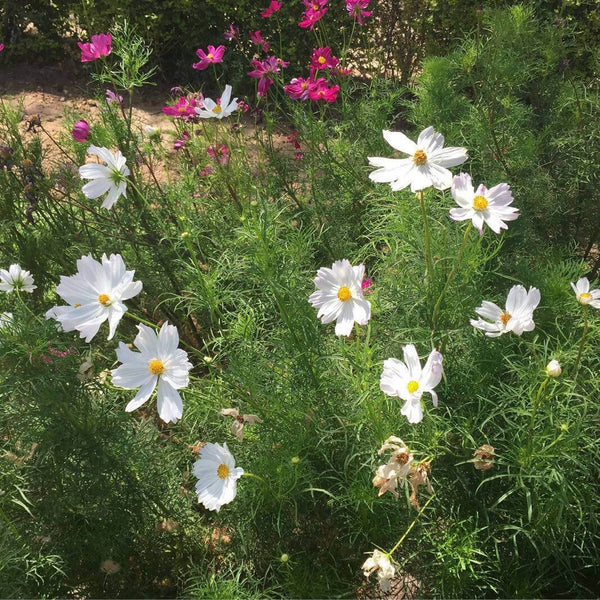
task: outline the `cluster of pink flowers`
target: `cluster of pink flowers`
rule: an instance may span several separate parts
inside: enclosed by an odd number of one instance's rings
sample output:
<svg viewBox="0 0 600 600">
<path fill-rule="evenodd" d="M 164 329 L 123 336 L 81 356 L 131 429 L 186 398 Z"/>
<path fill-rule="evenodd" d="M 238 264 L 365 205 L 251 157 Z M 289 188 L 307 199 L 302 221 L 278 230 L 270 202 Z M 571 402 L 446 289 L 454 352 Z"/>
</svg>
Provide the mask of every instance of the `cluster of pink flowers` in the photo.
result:
<svg viewBox="0 0 600 600">
<path fill-rule="evenodd" d="M 98 34 L 92 36 L 92 41 L 89 43 L 85 43 L 79 42 L 78 45 L 81 51 L 81 62 L 89 62 L 94 61 L 104 56 L 108 56 L 112 51 L 112 38 L 111 34 Z"/>
<path fill-rule="evenodd" d="M 216 47 L 209 45 L 206 52 L 200 48 L 195 52 L 200 59 L 200 61 L 193 64 L 192 67 L 197 70 L 204 70 L 208 68 L 210 64 L 214 64 L 223 62 L 223 58 L 225 51 L 225 47 L 223 44 Z"/>
<path fill-rule="evenodd" d="M 186 130 L 180 135 L 179 139 L 174 140 L 173 146 L 174 150 L 178 151 L 186 146 L 191 137 L 188 131 Z"/>
<path fill-rule="evenodd" d="M 371 0 L 347 0 L 346 5 L 346 9 L 351 17 L 360 25 L 364 25 L 364 18 L 372 16 L 372 11 L 365 10 L 368 6 Z"/>
<path fill-rule="evenodd" d="M 162 112 L 168 116 L 170 116 L 186 120 L 190 120 L 196 117 L 196 113 L 195 108 L 197 107 L 202 108 L 202 98 L 198 99 L 191 97 L 180 96 L 173 105 L 163 107 Z"/>
<path fill-rule="evenodd" d="M 269 18 L 273 14 L 281 9 L 283 2 L 275 0 L 271 0 L 270 5 L 260 13 L 263 18 Z"/>
<path fill-rule="evenodd" d="M 303 20 L 298 25 L 303 28 L 312 30 L 317 22 L 326 14 L 328 10 L 327 6 L 328 0 L 302 0 L 305 7 L 306 7 Z"/>
<path fill-rule="evenodd" d="M 264 60 L 260 61 L 256 59 L 252 59 L 251 63 L 254 68 L 254 70 L 247 73 L 250 77 L 258 79 L 258 89 L 257 93 L 259 97 L 264 97 L 273 82 L 272 76 L 288 66 L 289 62 L 280 59 L 274 56 L 267 56 Z"/>
<path fill-rule="evenodd" d="M 338 85 L 330 85 L 326 79 L 321 77 L 315 80 L 312 77 L 308 79 L 300 78 L 293 78 L 289 84 L 284 86 L 284 91 L 291 99 L 298 100 L 305 100 L 310 99 L 315 101 L 322 100 L 332 103 L 336 100 L 340 89 Z"/>
</svg>

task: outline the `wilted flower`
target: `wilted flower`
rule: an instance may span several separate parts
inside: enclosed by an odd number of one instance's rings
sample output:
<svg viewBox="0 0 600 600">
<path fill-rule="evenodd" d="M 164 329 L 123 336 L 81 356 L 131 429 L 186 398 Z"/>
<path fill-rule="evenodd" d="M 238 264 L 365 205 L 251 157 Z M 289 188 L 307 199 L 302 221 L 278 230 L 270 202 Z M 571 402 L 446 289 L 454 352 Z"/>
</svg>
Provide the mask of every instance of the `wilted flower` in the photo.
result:
<svg viewBox="0 0 600 600">
<path fill-rule="evenodd" d="M 199 62 L 193 64 L 192 67 L 197 70 L 204 70 L 209 67 L 210 64 L 214 64 L 222 62 L 225 51 L 225 47 L 223 44 L 216 47 L 209 45 L 206 52 L 201 49 L 197 49 L 196 53 L 200 60 Z"/>
<path fill-rule="evenodd" d="M 222 165 L 228 164 L 230 156 L 230 151 L 227 145 L 222 144 L 217 146 L 208 146 L 206 150 L 209 156 Z"/>
<path fill-rule="evenodd" d="M 376 549 L 368 559 L 363 563 L 362 568 L 364 576 L 368 578 L 373 572 L 376 572 L 379 585 L 381 589 L 384 593 L 389 593 L 391 590 L 391 581 L 395 575 L 395 568 L 390 559 L 389 555 Z"/>
<path fill-rule="evenodd" d="M 34 285 L 33 286 L 34 280 L 30 272 L 21 268 L 19 264 L 11 264 L 8 270 L 0 269 L 0 290 L 9 293 L 13 291 L 32 293 L 31 292 L 38 287 Z"/>
<path fill-rule="evenodd" d="M 88 154 L 95 155 L 107 164 L 90 163 L 79 167 L 79 174 L 82 179 L 88 179 L 93 180 L 83 186 L 82 191 L 87 198 L 94 199 L 108 193 L 102 204 L 103 208 L 109 209 L 114 205 L 121 195 L 126 197 L 127 178 L 130 174 L 130 170 L 126 165 L 126 158 L 118 151 L 114 154 L 106 148 L 91 145 L 87 150 Z"/>
<path fill-rule="evenodd" d="M 243 469 L 235 466 L 235 461 L 226 444 L 208 443 L 200 448 L 200 458 L 194 463 L 193 472 L 198 479 L 195 487 L 199 502 L 203 504 L 207 509 L 219 511 L 222 506 L 229 503 L 235 498 L 237 491 L 237 481 L 244 473 Z"/>
<path fill-rule="evenodd" d="M 232 89 L 230 85 L 226 85 L 223 93 L 219 101 L 215 102 L 209 98 L 203 98 L 203 108 L 196 107 L 195 112 L 201 118 L 214 118 L 221 119 L 230 115 L 237 110 L 237 97 L 230 101 L 231 97 Z"/>
<path fill-rule="evenodd" d="M 555 378 L 560 376 L 562 372 L 562 368 L 558 360 L 554 359 L 547 364 L 545 369 L 546 373 L 549 377 Z"/>
<path fill-rule="evenodd" d="M 579 279 L 576 284 L 571 282 L 571 286 L 576 295 L 578 301 L 582 304 L 591 306 L 600 310 L 600 289 L 594 289 L 590 291 L 590 284 L 588 279 L 584 277 Z"/>
<path fill-rule="evenodd" d="M 223 409 L 219 412 L 225 416 L 230 416 L 234 418 L 234 420 L 231 425 L 231 433 L 236 436 L 239 441 L 242 442 L 244 434 L 244 428 L 246 424 L 251 425 L 264 422 L 257 415 L 251 414 L 240 414 L 238 410 L 234 408 L 230 409 Z"/>
<path fill-rule="evenodd" d="M 308 298 L 312 306 L 319 309 L 317 317 L 325 324 L 336 321 L 335 334 L 349 336 L 355 321 L 360 325 L 366 325 L 371 315 L 371 303 L 364 299 L 361 285 L 364 275 L 364 265 L 352 266 L 346 258 L 333 263 L 332 268 L 320 268 L 317 273 L 317 277 L 313 280 L 318 289 Z"/>
<path fill-rule="evenodd" d="M 112 575 L 118 573 L 120 570 L 120 564 L 110 559 L 107 559 L 102 562 L 100 567 L 102 571 L 108 575 Z"/>
<path fill-rule="evenodd" d="M 383 362 L 383 370 L 380 381 L 380 388 L 386 395 L 399 397 L 406 401 L 401 410 L 401 414 L 405 415 L 410 423 L 419 423 L 423 417 L 423 411 L 421 401 L 422 394 L 426 392 L 431 394 L 434 407 L 438 406 L 438 397 L 434 389 L 440 382 L 443 374 L 442 359 L 442 354 L 436 350 L 432 350 L 423 369 L 422 367 L 415 346 L 410 344 L 403 347 L 404 362 L 391 357 Z"/>
<path fill-rule="evenodd" d="M 539 290 L 533 286 L 527 292 L 522 285 L 514 285 L 509 292 L 506 303 L 506 309 L 502 310 L 494 302 L 483 301 L 481 306 L 474 310 L 481 317 L 477 320 L 470 319 L 471 325 L 486 332 L 486 336 L 497 337 L 507 332 L 512 332 L 519 336 L 526 331 L 532 331 L 535 327 L 533 319 L 533 311 L 538 305 L 541 298 Z"/>
<path fill-rule="evenodd" d="M 409 475 L 408 480 L 412 490 L 409 499 L 410 503 L 418 510 L 421 508 L 418 499 L 418 495 L 419 487 L 425 485 L 429 494 L 433 494 L 433 489 L 429 478 L 429 474 L 431 471 L 431 464 L 427 461 L 422 461 L 421 463 L 414 465 Z"/>
<path fill-rule="evenodd" d="M 113 384 L 124 389 L 140 388 L 135 397 L 128 404 L 124 410 L 130 412 L 142 406 L 150 397 L 157 386 L 157 406 L 159 417 L 166 423 L 176 423 L 182 416 L 183 406 L 181 398 L 177 390 L 186 387 L 189 382 L 188 374 L 192 366 L 184 350 L 178 349 L 179 339 L 177 328 L 165 321 L 157 335 L 153 329 L 142 324 L 138 324 L 138 333 L 133 343 L 141 352 L 133 352 L 121 341 L 117 350 L 117 358 L 122 364 L 111 372 Z"/>
<path fill-rule="evenodd" d="M 72 136 L 75 141 L 80 142 L 85 142 L 89 139 L 90 128 L 88 124 L 85 120 L 80 120 L 75 122 L 72 130 Z"/>
<path fill-rule="evenodd" d="M 454 208 L 449 211 L 452 219 L 459 221 L 471 219 L 474 227 L 482 234 L 484 221 L 496 234 L 500 234 L 502 229 L 507 229 L 506 221 L 512 221 L 518 218 L 518 209 L 510 206 L 513 200 L 509 185 L 505 183 L 498 184 L 489 190 L 481 183 L 475 192 L 470 175 L 462 173 L 454 177 L 451 189 L 451 193 L 460 208 Z"/>
<path fill-rule="evenodd" d="M 491 446 L 487 444 L 484 444 L 477 449 L 473 454 L 474 458 L 473 465 L 475 469 L 484 471 L 488 470 L 493 467 L 495 455 L 495 449 Z"/>
<path fill-rule="evenodd" d="M 257 95 L 261 97 L 265 97 L 267 92 L 273 81 L 272 76 L 281 71 L 281 68 L 286 68 L 290 63 L 274 56 L 270 56 L 261 61 L 252 58 L 251 63 L 255 70 L 247 73 L 250 77 L 259 79 L 258 84 Z"/>
<path fill-rule="evenodd" d="M 467 159 L 467 152 L 465 148 L 457 147 L 443 148 L 444 140 L 443 135 L 435 131 L 432 127 L 428 127 L 420 133 L 416 143 L 411 140 L 403 133 L 384 130 L 383 135 L 387 142 L 396 150 L 411 155 L 410 158 L 394 159 L 379 157 L 368 157 L 369 163 L 380 168 L 370 173 L 369 178 L 376 182 L 390 183 L 392 191 L 399 191 L 410 185 L 412 193 L 432 186 L 442 191 L 452 186 L 452 173 L 446 168 L 459 165 Z"/>
<path fill-rule="evenodd" d="M 384 443 L 378 452 L 379 456 L 389 449 L 393 450 L 387 464 L 379 466 L 372 481 L 373 485 L 379 488 L 378 497 L 389 491 L 397 498 L 398 496 L 397 488 L 399 483 L 404 483 L 411 469 L 411 465 L 414 458 L 402 440 L 394 436 L 390 436 Z"/>
<path fill-rule="evenodd" d="M 98 34 L 92 36 L 92 40 L 91 43 L 86 43 L 78 42 L 78 45 L 81 50 L 81 62 L 88 62 L 96 60 L 104 56 L 108 56 L 112 50 L 111 44 L 112 40 L 111 34 Z"/>
<path fill-rule="evenodd" d="M 56 288 L 56 293 L 67 302 L 70 306 L 56 306 L 47 311 L 46 318 L 53 318 L 59 321 L 64 331 L 78 330 L 86 342 L 90 342 L 96 334 L 104 321 L 108 321 L 109 327 L 108 341 L 114 336 L 118 324 L 127 309 L 123 302 L 139 294 L 142 288 L 142 282 L 133 280 L 135 270 L 127 271 L 121 254 L 111 254 L 109 259 L 104 253 L 101 263 L 93 259 L 91 254 L 76 261 L 78 272 L 72 276 L 61 276 L 60 284 Z"/>
</svg>

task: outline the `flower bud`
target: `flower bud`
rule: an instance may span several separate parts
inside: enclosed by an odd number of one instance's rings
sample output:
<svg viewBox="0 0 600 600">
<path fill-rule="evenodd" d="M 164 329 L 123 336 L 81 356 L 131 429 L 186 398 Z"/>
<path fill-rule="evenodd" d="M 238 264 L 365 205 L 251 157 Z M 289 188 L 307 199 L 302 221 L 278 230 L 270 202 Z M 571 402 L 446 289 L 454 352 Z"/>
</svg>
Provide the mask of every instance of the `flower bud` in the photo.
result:
<svg viewBox="0 0 600 600">
<path fill-rule="evenodd" d="M 547 375 L 554 378 L 560 376 L 562 371 L 561 365 L 557 360 L 553 359 L 548 364 L 545 369 Z"/>
<path fill-rule="evenodd" d="M 85 142 L 89 139 L 90 128 L 88 124 L 85 120 L 78 120 L 74 125 L 72 131 L 72 136 L 75 141 L 80 142 Z"/>
</svg>

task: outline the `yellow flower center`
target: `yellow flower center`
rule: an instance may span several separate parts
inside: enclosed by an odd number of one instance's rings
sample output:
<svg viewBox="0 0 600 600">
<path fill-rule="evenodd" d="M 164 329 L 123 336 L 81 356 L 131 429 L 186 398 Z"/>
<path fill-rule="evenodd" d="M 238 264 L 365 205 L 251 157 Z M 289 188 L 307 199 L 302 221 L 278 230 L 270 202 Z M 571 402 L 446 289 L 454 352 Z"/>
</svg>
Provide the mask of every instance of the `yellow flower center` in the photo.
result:
<svg viewBox="0 0 600 600">
<path fill-rule="evenodd" d="M 578 298 L 579 302 L 584 304 L 588 303 L 592 296 L 591 294 L 587 292 L 582 292 L 584 293 L 579 294 Z"/>
<path fill-rule="evenodd" d="M 209 59 L 213 59 L 214 57 L 212 53 L 209 53 L 205 56 Z"/>
<path fill-rule="evenodd" d="M 342 286 L 338 291 L 337 295 L 339 299 L 343 302 L 349 300 L 352 296 L 350 289 L 346 286 Z"/>
<path fill-rule="evenodd" d="M 482 196 L 478 195 L 474 197 L 473 202 L 473 207 L 475 210 L 482 211 L 486 209 L 488 205 L 488 202 L 486 198 Z"/>
<path fill-rule="evenodd" d="M 427 162 L 427 156 L 425 152 L 421 150 L 417 150 L 414 155 L 413 157 L 413 161 L 416 166 L 420 166 Z"/>
<path fill-rule="evenodd" d="M 165 369 L 164 363 L 161 360 L 157 359 L 152 359 L 148 365 L 148 369 L 151 373 L 155 375 L 159 375 L 163 373 Z"/>
<path fill-rule="evenodd" d="M 319 65 L 320 63 L 321 65 L 326 63 L 326 61 L 325 57 L 321 56 L 319 56 L 318 61 Z"/>
<path fill-rule="evenodd" d="M 408 392 L 412 394 L 413 393 L 417 391 L 419 387 L 419 383 L 417 381 L 413 380 L 412 380 L 408 383 L 407 388 Z"/>
<path fill-rule="evenodd" d="M 74 308 L 78 308 L 82 305 L 79 303 L 75 303 L 74 306 Z"/>
<path fill-rule="evenodd" d="M 183 114 L 184 113 L 187 111 L 187 107 L 182 105 L 178 107 L 178 112 Z"/>
<path fill-rule="evenodd" d="M 228 477 L 229 473 L 229 467 L 225 464 L 220 464 L 217 470 L 217 474 L 219 478 L 224 479 Z"/>
<path fill-rule="evenodd" d="M 222 110 L 220 105 L 216 105 L 212 110 L 213 113 L 216 114 L 220 114 Z"/>
<path fill-rule="evenodd" d="M 111 302 L 109 296 L 106 294 L 101 294 L 98 296 L 98 300 L 102 305 L 106 306 L 109 306 Z"/>
<path fill-rule="evenodd" d="M 509 313 L 505 311 L 499 316 L 499 318 L 503 325 L 506 325 L 508 322 L 512 317 Z"/>
</svg>

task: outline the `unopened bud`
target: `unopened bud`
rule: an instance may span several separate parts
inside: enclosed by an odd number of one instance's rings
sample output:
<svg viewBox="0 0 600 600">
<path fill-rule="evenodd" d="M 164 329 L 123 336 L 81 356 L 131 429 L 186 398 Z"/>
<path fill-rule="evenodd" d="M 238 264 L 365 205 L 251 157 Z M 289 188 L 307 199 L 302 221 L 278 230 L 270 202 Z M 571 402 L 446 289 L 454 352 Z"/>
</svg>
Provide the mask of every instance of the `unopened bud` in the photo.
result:
<svg viewBox="0 0 600 600">
<path fill-rule="evenodd" d="M 549 377 L 557 377 L 561 375 L 562 369 L 560 364 L 557 360 L 553 359 L 548 364 L 545 369 L 546 372 Z"/>
</svg>

